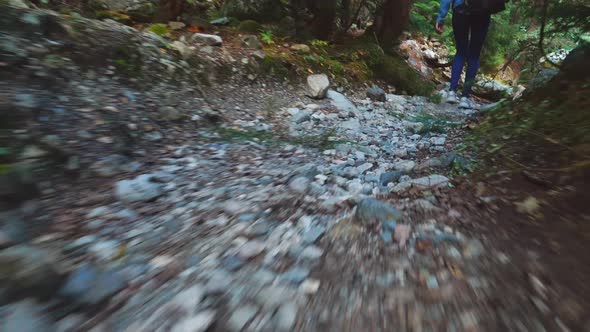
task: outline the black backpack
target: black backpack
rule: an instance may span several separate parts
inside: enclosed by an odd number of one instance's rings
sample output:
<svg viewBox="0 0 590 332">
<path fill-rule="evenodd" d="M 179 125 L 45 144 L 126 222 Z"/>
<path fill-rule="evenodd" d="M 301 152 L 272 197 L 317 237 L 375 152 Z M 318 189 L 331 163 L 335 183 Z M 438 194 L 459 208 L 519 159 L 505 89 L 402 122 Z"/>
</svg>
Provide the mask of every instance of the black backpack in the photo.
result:
<svg viewBox="0 0 590 332">
<path fill-rule="evenodd" d="M 465 9 L 467 13 L 472 14 L 495 14 L 500 12 L 506 9 L 506 3 L 510 0 L 464 0 L 465 4 Z"/>
</svg>

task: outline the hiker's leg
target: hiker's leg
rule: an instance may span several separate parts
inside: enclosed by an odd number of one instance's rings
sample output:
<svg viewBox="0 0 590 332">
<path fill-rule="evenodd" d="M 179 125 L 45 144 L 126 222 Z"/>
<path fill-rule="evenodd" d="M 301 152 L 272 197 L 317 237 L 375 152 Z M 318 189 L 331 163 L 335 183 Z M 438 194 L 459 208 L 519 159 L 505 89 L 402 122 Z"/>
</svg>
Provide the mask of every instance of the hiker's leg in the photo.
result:
<svg viewBox="0 0 590 332">
<path fill-rule="evenodd" d="M 471 89 L 474 83 L 480 64 L 480 56 L 489 28 L 491 18 L 490 15 L 475 15 L 470 17 L 469 21 L 470 33 L 470 39 L 468 48 L 467 63 L 468 61 L 463 96 L 469 97 L 471 93 Z"/>
<path fill-rule="evenodd" d="M 468 45 L 469 47 L 468 39 L 469 35 L 468 20 L 467 16 L 458 10 L 454 10 L 452 23 L 453 25 L 453 30 L 456 46 L 456 54 L 454 58 L 452 69 L 451 82 L 450 91 L 457 91 L 458 86 L 466 59 L 468 54 Z"/>
</svg>

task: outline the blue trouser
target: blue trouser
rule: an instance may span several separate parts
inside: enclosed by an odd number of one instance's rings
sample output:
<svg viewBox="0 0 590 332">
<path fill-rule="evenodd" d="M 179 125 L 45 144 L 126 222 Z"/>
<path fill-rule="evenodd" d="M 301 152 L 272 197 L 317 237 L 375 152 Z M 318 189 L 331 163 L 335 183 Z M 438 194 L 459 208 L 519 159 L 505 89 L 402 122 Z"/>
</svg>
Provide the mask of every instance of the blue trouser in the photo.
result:
<svg viewBox="0 0 590 332">
<path fill-rule="evenodd" d="M 474 82 L 480 63 L 480 55 L 490 24 L 490 14 L 465 14 L 461 7 L 457 7 L 454 11 L 452 24 L 456 45 L 457 52 L 453 61 L 450 90 L 456 92 L 463 69 L 466 60 L 468 64 L 467 68 L 464 87 L 463 96 L 469 97 L 471 93 L 471 88 Z"/>
</svg>

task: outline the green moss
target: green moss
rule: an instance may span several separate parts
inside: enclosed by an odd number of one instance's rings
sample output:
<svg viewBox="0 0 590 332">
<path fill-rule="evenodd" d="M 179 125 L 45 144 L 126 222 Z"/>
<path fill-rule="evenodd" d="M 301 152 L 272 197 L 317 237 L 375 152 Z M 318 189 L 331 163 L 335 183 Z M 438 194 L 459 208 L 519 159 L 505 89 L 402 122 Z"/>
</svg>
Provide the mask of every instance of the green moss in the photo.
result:
<svg viewBox="0 0 590 332">
<path fill-rule="evenodd" d="M 283 58 L 276 56 L 267 55 L 261 62 L 261 69 L 262 73 L 274 75 L 280 77 L 289 79 L 291 78 L 296 74 L 289 69 L 287 64 Z"/>
<path fill-rule="evenodd" d="M 238 27 L 238 30 L 243 32 L 252 33 L 258 33 L 262 31 L 263 29 L 262 25 L 261 25 L 257 22 L 253 20 L 245 20 L 240 23 Z"/>
<path fill-rule="evenodd" d="M 148 31 L 149 31 L 159 36 L 163 36 L 167 35 L 170 32 L 168 28 L 165 24 L 153 24 L 148 27 Z"/>
<path fill-rule="evenodd" d="M 430 96 L 433 92 L 435 88 L 435 85 L 421 76 L 400 57 L 391 55 L 385 55 L 380 62 L 372 67 L 376 77 L 380 78 L 402 90 L 407 92 L 408 94 L 426 96 Z"/>
<path fill-rule="evenodd" d="M 142 70 L 141 60 L 141 56 L 137 49 L 134 48 L 132 43 L 128 44 L 130 45 L 123 46 L 116 49 L 114 53 L 112 58 L 115 65 L 118 70 L 126 75 L 130 76 L 135 77 L 141 76 Z"/>
</svg>

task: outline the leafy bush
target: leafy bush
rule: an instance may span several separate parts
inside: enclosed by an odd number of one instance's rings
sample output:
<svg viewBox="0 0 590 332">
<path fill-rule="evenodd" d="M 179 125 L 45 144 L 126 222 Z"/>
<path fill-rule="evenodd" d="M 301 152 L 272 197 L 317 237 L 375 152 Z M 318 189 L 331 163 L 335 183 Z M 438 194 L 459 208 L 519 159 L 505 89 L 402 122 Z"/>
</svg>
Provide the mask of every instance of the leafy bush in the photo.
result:
<svg viewBox="0 0 590 332">
<path fill-rule="evenodd" d="M 270 45 L 274 44 L 273 35 L 274 34 L 270 31 L 265 31 L 260 34 L 261 39 L 265 44 Z"/>
<path fill-rule="evenodd" d="M 164 24 L 153 24 L 148 27 L 148 31 L 149 31 L 159 36 L 164 36 L 168 34 L 170 32 L 169 31 L 168 27 Z"/>
</svg>

